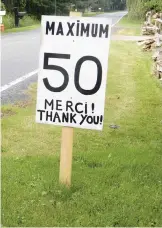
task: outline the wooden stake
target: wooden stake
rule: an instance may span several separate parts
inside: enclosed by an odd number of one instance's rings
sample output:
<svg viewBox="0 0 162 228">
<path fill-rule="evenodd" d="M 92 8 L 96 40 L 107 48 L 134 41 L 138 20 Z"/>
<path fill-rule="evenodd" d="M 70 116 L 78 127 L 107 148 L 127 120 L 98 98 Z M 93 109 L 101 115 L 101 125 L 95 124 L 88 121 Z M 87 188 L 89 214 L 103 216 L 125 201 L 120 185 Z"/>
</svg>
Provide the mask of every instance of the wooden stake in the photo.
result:
<svg viewBox="0 0 162 228">
<path fill-rule="evenodd" d="M 59 176 L 60 183 L 66 185 L 68 187 L 70 187 L 71 183 L 71 179 L 72 165 L 72 159 L 73 141 L 73 128 L 65 127 L 63 127 L 62 130 L 62 139 L 61 146 L 60 163 L 60 178 Z"/>
<path fill-rule="evenodd" d="M 65 127 L 63 127 L 62 130 L 62 139 L 61 146 L 60 163 L 60 171 L 59 180 L 60 184 L 64 184 L 65 186 L 70 187 L 71 183 L 72 164 L 72 159 L 73 141 L 73 128 Z M 80 12 L 70 12 L 70 16 L 77 16 L 81 17 L 82 15 L 82 13 Z"/>
</svg>

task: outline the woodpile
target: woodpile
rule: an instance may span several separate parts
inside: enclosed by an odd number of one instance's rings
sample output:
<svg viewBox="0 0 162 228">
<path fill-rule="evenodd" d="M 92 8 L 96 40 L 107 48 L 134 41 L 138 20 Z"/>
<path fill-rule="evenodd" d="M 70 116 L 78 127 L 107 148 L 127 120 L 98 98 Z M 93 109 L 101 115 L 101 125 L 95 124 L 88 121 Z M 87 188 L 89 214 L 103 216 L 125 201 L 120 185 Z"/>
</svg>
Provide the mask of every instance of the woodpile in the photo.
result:
<svg viewBox="0 0 162 228">
<path fill-rule="evenodd" d="M 162 35 L 161 35 L 157 33 L 155 33 L 157 34 L 153 37 L 147 39 L 141 40 L 138 41 L 138 45 L 142 47 L 142 50 L 145 51 L 156 50 L 158 48 L 162 47 Z"/>
<path fill-rule="evenodd" d="M 155 51 L 153 55 L 154 65 L 154 73 L 158 79 L 162 79 L 162 35 L 158 34 L 156 34 L 155 39 Z"/>
<path fill-rule="evenodd" d="M 155 49 L 155 39 L 145 39 L 147 40 L 142 40 L 138 41 L 138 45 L 141 46 L 143 51 L 149 51 L 153 49 L 154 47 Z"/>
<path fill-rule="evenodd" d="M 157 30 L 158 31 L 157 27 L 153 25 L 148 25 L 150 26 L 144 26 L 142 29 L 142 35 L 152 35 L 156 34 Z"/>
<path fill-rule="evenodd" d="M 150 10 L 146 15 L 146 20 L 142 29 L 142 34 L 145 35 L 155 35 L 152 37 L 147 38 L 149 39 L 145 39 L 138 41 L 138 45 L 141 46 L 143 51 L 154 51 L 152 58 L 154 62 L 154 68 L 153 66 L 154 71 L 154 75 L 159 79 L 162 80 L 162 13 L 157 13 L 153 14 Z"/>
<path fill-rule="evenodd" d="M 154 53 L 153 57 L 154 63 L 154 73 L 157 77 L 157 78 L 162 80 L 162 47 L 160 50 L 155 53 Z"/>
<path fill-rule="evenodd" d="M 160 32 L 160 30 L 159 25 L 158 27 L 156 22 L 155 24 L 155 20 L 160 19 L 161 21 L 162 17 L 162 13 L 155 13 L 154 15 L 152 11 L 148 11 L 150 12 L 147 12 L 146 17 L 146 21 L 145 21 L 143 26 L 142 29 L 142 35 L 155 35 L 155 34 Z"/>
</svg>

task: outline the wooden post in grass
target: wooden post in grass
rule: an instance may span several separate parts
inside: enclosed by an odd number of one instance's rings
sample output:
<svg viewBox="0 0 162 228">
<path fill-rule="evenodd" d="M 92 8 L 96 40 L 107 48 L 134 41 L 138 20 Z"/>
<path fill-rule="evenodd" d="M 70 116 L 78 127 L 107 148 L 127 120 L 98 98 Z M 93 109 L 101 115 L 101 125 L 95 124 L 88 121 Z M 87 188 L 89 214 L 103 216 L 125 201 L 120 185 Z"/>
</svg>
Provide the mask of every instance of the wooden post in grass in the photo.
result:
<svg viewBox="0 0 162 228">
<path fill-rule="evenodd" d="M 72 160 L 73 142 L 73 128 L 67 127 L 63 127 L 62 130 L 62 139 L 61 146 L 60 163 L 60 172 L 59 179 L 60 183 L 68 187 L 70 187 L 71 183 L 72 164 Z M 70 12 L 70 16 L 76 16 L 81 17 L 82 15 L 82 13 L 80 12 Z"/>
<path fill-rule="evenodd" d="M 62 139 L 61 146 L 60 163 L 60 183 L 66 185 L 68 187 L 70 187 L 71 183 L 71 176 L 72 164 L 72 160 L 73 142 L 73 128 L 67 127 L 63 127 L 62 130 Z"/>
</svg>

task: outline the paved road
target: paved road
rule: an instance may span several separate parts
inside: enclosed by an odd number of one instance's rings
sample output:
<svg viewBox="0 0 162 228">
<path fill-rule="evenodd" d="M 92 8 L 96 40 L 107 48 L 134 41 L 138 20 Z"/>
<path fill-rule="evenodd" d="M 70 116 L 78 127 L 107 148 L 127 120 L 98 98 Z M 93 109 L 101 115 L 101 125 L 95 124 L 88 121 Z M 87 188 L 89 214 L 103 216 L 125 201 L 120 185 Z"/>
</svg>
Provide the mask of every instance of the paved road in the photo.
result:
<svg viewBox="0 0 162 228">
<path fill-rule="evenodd" d="M 120 11 L 122 12 L 108 13 L 100 14 L 95 17 L 99 17 L 110 18 L 112 19 L 112 24 L 115 25 L 123 16 L 127 14 L 127 11 Z"/>
<path fill-rule="evenodd" d="M 26 98 L 24 91 L 32 82 L 36 82 L 37 78 L 37 74 L 36 70 L 38 69 L 38 61 L 40 42 L 40 29 L 35 30 L 31 31 L 2 35 L 1 49 L 2 51 L 1 60 L 2 58 L 1 67 L 1 91 L 2 89 L 1 98 L 2 104 L 12 103 L 18 100 L 21 100 Z M 99 17 L 112 18 L 113 25 L 119 21 L 121 17 L 122 17 L 128 12 L 118 12 L 114 13 L 107 13 L 96 16 Z"/>
</svg>

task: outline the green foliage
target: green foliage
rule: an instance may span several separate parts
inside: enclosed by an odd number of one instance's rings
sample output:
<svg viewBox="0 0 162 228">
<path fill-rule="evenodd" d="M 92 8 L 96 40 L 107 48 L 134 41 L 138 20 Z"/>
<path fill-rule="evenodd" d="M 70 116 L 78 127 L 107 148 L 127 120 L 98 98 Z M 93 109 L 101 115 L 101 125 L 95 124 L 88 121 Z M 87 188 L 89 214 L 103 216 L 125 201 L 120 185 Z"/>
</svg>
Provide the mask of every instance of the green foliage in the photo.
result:
<svg viewBox="0 0 162 228">
<path fill-rule="evenodd" d="M 162 0 L 127 0 L 127 6 L 129 13 L 129 17 L 134 19 L 135 18 L 144 18 L 145 14 L 148 10 L 153 10 L 153 9 L 158 11 L 162 11 Z"/>
<path fill-rule="evenodd" d="M 139 36 L 141 35 L 141 31 L 142 21 L 143 23 L 142 19 L 141 22 L 138 18 L 138 20 L 132 19 L 134 20 L 129 19 L 127 15 L 121 19 L 119 23 L 118 22 L 119 27 L 116 32 L 116 34 L 121 35 L 125 35 L 129 36 L 127 35 L 134 36 Z"/>
<path fill-rule="evenodd" d="M 94 11 L 98 11 L 98 8 L 101 8 L 102 11 L 106 11 L 110 10 L 108 11 L 115 10 L 123 10 L 126 6 L 126 0 L 87 0 L 89 1 L 85 0 L 80 0 L 76 1 L 76 8 L 83 10 L 91 8 Z"/>
<path fill-rule="evenodd" d="M 36 29 L 40 27 L 40 23 L 36 24 L 34 24 L 29 26 L 21 27 L 16 27 L 9 29 L 5 30 L 5 33 L 12 33 L 21 32 L 28 31 Z"/>
<path fill-rule="evenodd" d="M 70 2 L 67 0 L 56 0 L 56 4 L 57 2 L 56 7 L 56 11 L 57 15 L 69 15 L 70 9 Z M 52 14 L 54 14 L 55 10 L 54 12 L 55 7 L 54 6 Z M 53 1 L 54 3 L 54 0 Z"/>
<path fill-rule="evenodd" d="M 34 15 L 38 18 L 40 18 L 42 14 L 43 15 L 54 15 L 55 13 L 55 1 L 53 0 L 32 0 L 31 2 L 27 1 L 27 3 L 26 8 L 28 13 Z M 57 1 L 56 2 L 56 9 L 57 15 L 67 15 L 69 13 L 70 7 L 70 3 L 66 0 L 59 0 Z"/>
<path fill-rule="evenodd" d="M 133 19 L 131 18 L 135 18 L 134 19 L 140 18 L 144 16 L 145 9 L 144 7 L 143 0 L 127 0 L 127 5 L 129 13 L 129 18 Z"/>
<path fill-rule="evenodd" d="M 24 27 L 34 25 L 39 23 L 40 22 L 33 17 L 29 16 L 24 16 L 23 19 L 20 20 L 20 27 Z M 3 21 L 5 28 L 6 29 L 10 29 L 15 27 L 14 22 L 14 16 L 11 14 L 7 14 L 3 17 Z"/>
<path fill-rule="evenodd" d="M 31 16 L 24 16 L 20 21 L 20 27 L 24 27 L 33 25 L 34 24 L 38 24 L 39 22 L 35 17 Z"/>
<path fill-rule="evenodd" d="M 13 7 L 15 6 L 19 7 L 20 11 L 24 10 L 26 6 L 26 1 L 28 0 L 5 0 L 4 2 L 6 7 L 8 11 L 12 12 L 13 11 Z"/>
<path fill-rule="evenodd" d="M 6 1 L 2 0 L 3 1 L 5 5 L 6 11 L 10 12 L 13 11 L 14 4 L 14 0 L 4 0 Z"/>
<path fill-rule="evenodd" d="M 2 11 L 6 11 L 6 9 L 4 3 L 0 1 L 0 10 Z"/>
<path fill-rule="evenodd" d="M 112 10 L 121 10 L 125 9 L 126 5 L 126 1 L 124 0 L 110 0 L 110 6 Z"/>
<path fill-rule="evenodd" d="M 146 1 L 148 2 L 144 3 L 144 5 L 147 10 L 154 9 L 157 11 L 162 11 L 162 1 L 160 0 L 149 0 L 151 1 Z"/>
<path fill-rule="evenodd" d="M 121 10 L 125 8 L 126 4 L 126 0 L 70 0 L 72 1 L 66 0 L 56 0 L 56 8 L 55 5 L 55 0 L 21 0 L 17 1 L 11 0 L 6 0 L 5 3 L 6 7 L 9 12 L 13 12 L 13 8 L 14 6 L 18 6 L 19 7 L 19 11 L 23 11 L 26 10 L 29 15 L 33 15 L 40 19 L 42 14 L 43 15 L 54 15 L 55 13 L 55 7 L 57 15 L 69 15 L 69 11 L 77 9 L 79 11 L 88 11 L 91 9 L 94 11 L 98 11 L 98 8 L 101 8 L 101 12 L 102 11 Z"/>
<path fill-rule="evenodd" d="M 3 18 L 3 23 L 5 27 L 5 29 L 9 29 L 14 27 L 14 19 L 13 15 L 9 14 L 6 14 Z"/>
<path fill-rule="evenodd" d="M 25 9 L 26 5 L 26 0 L 19 0 L 19 10 L 21 11 Z"/>
</svg>

